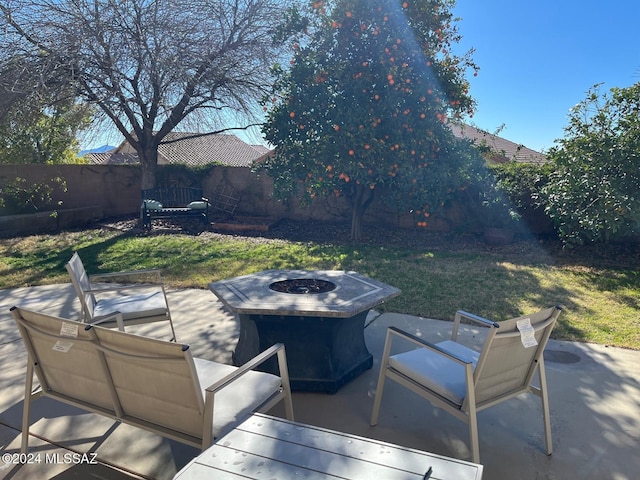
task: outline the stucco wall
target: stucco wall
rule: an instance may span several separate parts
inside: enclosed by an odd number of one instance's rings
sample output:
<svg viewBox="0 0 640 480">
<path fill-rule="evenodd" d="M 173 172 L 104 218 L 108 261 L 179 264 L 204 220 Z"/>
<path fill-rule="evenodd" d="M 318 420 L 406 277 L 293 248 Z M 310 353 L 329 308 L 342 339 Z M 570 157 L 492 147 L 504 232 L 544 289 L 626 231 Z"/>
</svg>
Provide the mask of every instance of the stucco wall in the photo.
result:
<svg viewBox="0 0 640 480">
<path fill-rule="evenodd" d="M 104 216 L 115 216 L 135 212 L 140 206 L 140 171 L 138 167 L 123 166 L 72 165 L 0 165 L 0 185 L 13 181 L 18 177 L 26 179 L 29 184 L 42 183 L 51 183 L 51 179 L 58 177 L 64 179 L 66 186 L 66 192 L 56 188 L 52 195 L 53 203 L 58 209 L 70 209 L 93 206 L 100 206 Z M 63 203 L 57 207 L 59 200 Z"/>
<path fill-rule="evenodd" d="M 51 183 L 51 179 L 59 177 L 65 180 L 67 191 L 55 189 L 52 196 L 54 205 L 61 201 L 60 209 L 70 209 L 97 205 L 101 207 L 105 217 L 124 215 L 140 212 L 140 170 L 138 166 L 105 165 L 0 165 L 0 186 L 12 181 L 19 177 L 25 179 L 29 185 L 42 182 Z M 327 219 L 335 217 L 335 208 L 320 201 L 310 209 L 304 209 L 295 201 L 289 206 L 284 205 L 271 197 L 273 183 L 268 176 L 255 174 L 249 168 L 239 167 L 213 167 L 209 174 L 200 180 L 200 185 L 185 185 L 202 187 L 205 195 L 212 198 L 217 188 L 221 186 L 230 187 L 238 199 L 237 213 L 245 215 L 259 216 L 307 218 L 311 215 Z M 333 211 L 325 212 L 325 208 Z"/>
<path fill-rule="evenodd" d="M 72 209 L 96 206 L 100 208 L 104 217 L 118 216 L 138 213 L 140 205 L 140 170 L 138 166 L 105 165 L 0 165 L 0 186 L 19 177 L 26 179 L 29 184 L 43 182 L 50 183 L 51 179 L 58 177 L 65 179 L 67 191 L 56 189 L 53 194 L 54 206 L 59 202 L 63 202 L 56 209 Z M 349 208 L 344 198 L 333 197 L 318 199 L 309 206 L 303 208 L 296 199 L 284 204 L 271 197 L 273 181 L 266 175 L 253 173 L 249 168 L 239 167 L 214 167 L 207 176 L 201 179 L 201 186 L 206 196 L 213 197 L 217 189 L 222 186 L 233 189 L 233 193 L 238 199 L 236 214 L 251 216 L 266 216 L 274 218 L 329 220 L 349 220 Z M 404 226 L 414 225 L 409 217 L 400 217 L 381 202 L 377 202 L 369 211 L 366 221 L 382 221 L 389 224 Z"/>
<path fill-rule="evenodd" d="M 140 168 L 136 166 L 70 165 L 0 165 L 0 186 L 19 177 L 24 178 L 30 183 L 47 182 L 56 177 L 64 178 L 68 191 L 56 190 L 53 195 L 55 202 L 63 202 L 57 209 L 73 209 L 98 206 L 104 217 L 138 214 L 140 206 Z M 184 185 L 202 187 L 205 195 L 212 199 L 218 187 L 232 188 L 238 202 L 235 214 L 250 216 L 265 216 L 275 218 L 330 220 L 349 220 L 349 208 L 344 198 L 333 197 L 318 199 L 309 207 L 302 207 L 296 199 L 284 204 L 272 198 L 272 180 L 266 175 L 259 175 L 244 167 L 213 167 L 206 177 L 200 178 L 200 185 Z M 409 215 L 400 216 L 382 202 L 376 201 L 365 216 L 365 222 L 380 222 L 401 227 L 414 227 L 414 219 Z M 429 219 L 429 230 L 449 230 L 464 222 L 464 216 L 454 208 L 447 214 L 447 220 Z"/>
</svg>

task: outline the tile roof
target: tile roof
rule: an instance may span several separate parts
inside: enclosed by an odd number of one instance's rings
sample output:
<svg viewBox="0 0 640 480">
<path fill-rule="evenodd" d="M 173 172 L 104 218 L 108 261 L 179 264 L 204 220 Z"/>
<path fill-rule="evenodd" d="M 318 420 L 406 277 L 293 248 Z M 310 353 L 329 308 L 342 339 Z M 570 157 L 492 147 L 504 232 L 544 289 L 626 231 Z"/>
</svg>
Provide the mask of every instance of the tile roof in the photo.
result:
<svg viewBox="0 0 640 480">
<path fill-rule="evenodd" d="M 503 163 L 514 160 L 518 162 L 538 164 L 546 163 L 547 159 L 543 154 L 528 148 L 523 145 L 515 143 L 495 135 L 466 124 L 451 124 L 451 129 L 455 136 L 459 138 L 466 138 L 472 141 L 477 145 L 485 145 L 491 148 L 493 155 L 489 155 L 489 160 L 496 163 Z"/>
<path fill-rule="evenodd" d="M 158 164 L 183 164 L 193 166 L 215 163 L 227 166 L 240 167 L 249 167 L 257 159 L 270 150 L 263 146 L 251 146 L 234 135 L 222 134 L 213 134 L 194 137 L 195 133 L 177 132 L 171 132 L 163 140 L 158 149 Z M 126 141 L 116 149 L 110 152 L 86 154 L 86 158 L 93 163 L 106 164 L 134 164 L 138 163 L 137 153 L 121 153 L 132 150 Z"/>
<path fill-rule="evenodd" d="M 213 134 L 194 137 L 195 133 L 179 132 L 171 132 L 165 138 L 158 148 L 159 164 L 183 164 L 193 166 L 215 163 L 227 166 L 240 167 L 249 167 L 258 159 L 263 160 L 272 151 L 263 145 L 250 145 L 234 135 L 224 134 Z M 464 124 L 450 124 L 452 131 L 456 137 L 469 139 L 478 145 L 487 145 L 494 153 L 488 159 L 494 163 L 503 163 L 513 160 L 518 162 L 539 164 L 546 163 L 547 159 L 543 154 L 472 126 Z M 89 153 L 84 156 L 92 163 L 99 164 L 138 164 L 138 158 L 136 153 L 122 153 L 129 150 L 127 142 L 123 142 L 117 149 L 103 153 Z"/>
<path fill-rule="evenodd" d="M 165 138 L 158 148 L 159 155 L 165 158 L 167 163 L 192 165 L 192 166 L 210 163 L 218 163 L 226 166 L 243 167 L 250 167 L 254 160 L 261 156 L 264 152 L 246 143 L 234 135 L 224 134 L 215 134 L 197 137 L 193 137 L 193 133 L 170 132 Z"/>
<path fill-rule="evenodd" d="M 271 150 L 267 147 L 263 145 L 252 145 L 252 147 L 259 151 L 261 155 L 271 152 Z"/>
<path fill-rule="evenodd" d="M 114 150 L 107 152 L 93 152 L 85 154 L 84 157 L 87 161 L 93 164 L 110 165 L 134 165 L 139 163 L 137 154 L 125 153 L 119 153 Z"/>
</svg>

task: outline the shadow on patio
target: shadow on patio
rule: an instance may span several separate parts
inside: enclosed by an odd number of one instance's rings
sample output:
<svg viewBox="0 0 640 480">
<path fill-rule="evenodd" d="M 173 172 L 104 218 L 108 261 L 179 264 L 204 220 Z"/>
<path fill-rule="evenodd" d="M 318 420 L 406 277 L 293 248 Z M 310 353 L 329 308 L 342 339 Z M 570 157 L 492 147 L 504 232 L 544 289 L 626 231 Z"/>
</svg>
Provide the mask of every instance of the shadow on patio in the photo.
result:
<svg viewBox="0 0 640 480">
<path fill-rule="evenodd" d="M 640 352 L 569 342 L 551 341 L 546 352 L 554 447 L 554 455 L 545 456 L 540 403 L 534 396 L 523 396 L 479 413 L 480 453 L 486 479 L 538 479 L 542 478 L 635 479 L 640 468 L 640 382 L 636 374 Z M 336 395 L 295 392 L 293 402 L 297 421 L 466 460 L 470 458 L 466 425 L 391 382 L 386 386 L 378 427 L 370 427 L 369 422 L 378 370 L 387 326 L 394 325 L 436 342 L 449 336 L 451 323 L 391 313 L 376 316 L 373 312 L 364 334 L 368 349 L 374 356 L 374 367 L 341 388 Z M 31 453 L 41 453 L 40 462 L 19 466 L 0 462 L 0 477 L 7 479 L 136 478 L 169 479 L 199 453 L 197 449 L 63 405 L 48 399 L 35 401 L 32 416 L 33 432 L 38 436 L 30 441 Z M 26 352 L 8 309 L 15 305 L 69 318 L 79 318 L 80 312 L 72 287 L 68 284 L 0 291 L 0 443 L 3 453 L 17 453 L 19 448 Z M 238 323 L 209 290 L 172 290 L 168 294 L 178 340 L 191 345 L 194 356 L 229 364 L 238 334 Z M 65 463 L 65 454 L 70 452 L 97 453 L 98 464 Z M 165 327 L 152 324 L 133 327 L 129 331 L 151 336 L 167 333 Z M 468 328 L 464 334 L 471 335 L 477 333 Z M 283 416 L 277 409 L 272 414 Z"/>
</svg>

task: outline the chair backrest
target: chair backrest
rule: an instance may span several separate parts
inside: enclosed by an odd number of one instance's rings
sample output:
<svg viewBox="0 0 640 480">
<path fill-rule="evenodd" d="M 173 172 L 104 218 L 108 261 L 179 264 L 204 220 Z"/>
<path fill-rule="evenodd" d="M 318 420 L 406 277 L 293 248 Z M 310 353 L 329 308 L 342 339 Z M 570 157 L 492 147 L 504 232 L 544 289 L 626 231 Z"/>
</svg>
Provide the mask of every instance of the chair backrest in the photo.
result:
<svg viewBox="0 0 640 480">
<path fill-rule="evenodd" d="M 83 264 L 77 252 L 74 252 L 72 258 L 67 262 L 66 267 L 77 295 L 80 301 L 85 321 L 90 321 L 93 316 L 96 302 L 95 296 L 91 293 L 86 292 L 91 289 L 91 284 Z"/>
<path fill-rule="evenodd" d="M 130 334 L 114 330 L 88 325 L 14 307 L 12 313 L 17 323 L 41 386 L 47 396 L 79 402 L 85 408 L 145 428 L 146 424 L 160 426 L 170 434 L 190 436 L 196 445 L 203 436 L 204 399 L 189 346 Z"/>
<path fill-rule="evenodd" d="M 536 313 L 501 322 L 496 327 L 492 327 L 487 337 L 474 372 L 475 394 L 476 405 L 480 406 L 527 391 L 538 366 L 539 362 L 543 362 L 543 352 L 561 310 L 557 306 Z M 519 320 L 530 326 L 537 345 L 525 347 L 522 338 L 522 333 L 518 326 Z M 465 399 L 464 410 L 468 406 Z"/>
</svg>

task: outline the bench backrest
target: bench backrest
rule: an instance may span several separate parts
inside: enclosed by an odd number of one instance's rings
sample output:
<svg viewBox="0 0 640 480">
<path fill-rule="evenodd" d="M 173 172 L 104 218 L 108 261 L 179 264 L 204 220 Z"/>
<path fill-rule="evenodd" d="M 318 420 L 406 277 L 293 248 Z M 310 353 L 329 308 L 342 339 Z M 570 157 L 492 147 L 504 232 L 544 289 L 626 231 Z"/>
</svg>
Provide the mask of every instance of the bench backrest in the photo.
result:
<svg viewBox="0 0 640 480">
<path fill-rule="evenodd" d="M 203 191 L 201 188 L 187 187 L 166 187 L 162 188 L 145 189 L 141 191 L 142 196 L 142 200 L 155 200 L 161 203 L 165 207 L 171 208 L 174 207 L 184 207 L 190 203 L 196 201 L 201 201 L 203 198 Z"/>
<path fill-rule="evenodd" d="M 203 436 L 204 399 L 189 346 L 135 335 L 58 318 L 14 307 L 12 313 L 17 323 L 39 382 L 46 395 L 125 422 L 156 431 L 163 431 L 164 435 L 199 445 Z"/>
</svg>

